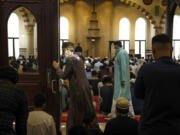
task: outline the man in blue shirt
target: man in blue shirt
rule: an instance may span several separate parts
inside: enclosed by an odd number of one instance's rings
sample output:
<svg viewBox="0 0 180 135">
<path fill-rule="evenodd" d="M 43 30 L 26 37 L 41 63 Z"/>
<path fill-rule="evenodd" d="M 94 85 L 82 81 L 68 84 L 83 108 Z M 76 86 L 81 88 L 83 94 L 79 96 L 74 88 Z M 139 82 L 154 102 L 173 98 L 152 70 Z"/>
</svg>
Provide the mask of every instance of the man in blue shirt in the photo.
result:
<svg viewBox="0 0 180 135">
<path fill-rule="evenodd" d="M 152 40 L 152 49 L 153 55 L 156 61 L 153 63 L 143 65 L 139 71 L 138 76 L 135 83 L 135 96 L 140 99 L 144 99 L 144 106 L 141 118 L 140 129 L 140 135 L 179 135 L 180 133 L 180 76 L 180 65 L 176 63 L 172 60 L 172 51 L 173 53 L 172 40 L 165 34 L 161 34 L 156 36 Z"/>
</svg>

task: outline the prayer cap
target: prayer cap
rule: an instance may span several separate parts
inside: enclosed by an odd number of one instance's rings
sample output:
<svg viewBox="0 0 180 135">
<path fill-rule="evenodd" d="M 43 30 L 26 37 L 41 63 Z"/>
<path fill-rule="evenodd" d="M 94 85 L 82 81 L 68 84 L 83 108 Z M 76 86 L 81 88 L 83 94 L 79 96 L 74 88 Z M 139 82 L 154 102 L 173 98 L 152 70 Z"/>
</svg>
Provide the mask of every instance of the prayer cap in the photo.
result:
<svg viewBox="0 0 180 135">
<path fill-rule="evenodd" d="M 118 98 L 116 104 L 116 108 L 121 109 L 128 109 L 129 107 L 129 103 L 127 99 L 123 97 L 119 97 L 121 98 Z"/>
</svg>

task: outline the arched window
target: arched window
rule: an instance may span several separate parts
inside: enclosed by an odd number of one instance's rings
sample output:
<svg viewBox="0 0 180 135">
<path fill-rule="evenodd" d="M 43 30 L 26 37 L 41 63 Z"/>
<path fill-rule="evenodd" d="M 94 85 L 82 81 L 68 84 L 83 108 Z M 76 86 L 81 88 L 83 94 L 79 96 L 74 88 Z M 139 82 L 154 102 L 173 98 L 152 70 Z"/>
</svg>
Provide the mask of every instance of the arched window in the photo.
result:
<svg viewBox="0 0 180 135">
<path fill-rule="evenodd" d="M 177 58 L 175 59 L 180 59 L 180 33 L 179 32 L 180 28 L 180 24 L 179 26 L 180 22 L 180 15 L 175 15 L 174 17 L 173 32 L 173 48 L 174 46 L 173 57 Z"/>
<path fill-rule="evenodd" d="M 119 40 L 121 40 L 122 44 L 124 49 L 129 53 L 130 43 L 130 20 L 129 22 L 128 18 L 123 18 L 120 20 L 119 27 Z"/>
<path fill-rule="evenodd" d="M 68 42 L 69 38 L 69 23 L 67 18 L 65 17 L 60 17 L 60 53 L 62 56 L 62 46 L 63 42 Z"/>
<path fill-rule="evenodd" d="M 145 19 L 141 18 L 138 18 L 135 25 L 135 54 L 140 54 L 142 55 L 140 56 L 145 58 L 146 42 L 146 23 Z"/>
<path fill-rule="evenodd" d="M 19 56 L 19 20 L 18 16 L 14 13 L 12 13 L 9 18 L 8 23 L 8 51 L 9 57 L 13 57 L 11 56 L 18 58 Z"/>
</svg>

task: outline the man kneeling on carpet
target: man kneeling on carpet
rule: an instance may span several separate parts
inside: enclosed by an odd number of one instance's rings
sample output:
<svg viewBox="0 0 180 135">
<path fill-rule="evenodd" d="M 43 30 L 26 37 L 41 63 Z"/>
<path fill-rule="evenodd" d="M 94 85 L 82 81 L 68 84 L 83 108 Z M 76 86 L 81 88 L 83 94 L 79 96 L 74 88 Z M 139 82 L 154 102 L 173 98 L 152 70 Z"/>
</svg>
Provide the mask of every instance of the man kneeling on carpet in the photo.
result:
<svg viewBox="0 0 180 135">
<path fill-rule="evenodd" d="M 121 97 L 117 99 L 116 104 L 116 118 L 113 119 L 108 122 L 105 129 L 104 134 L 105 135 L 119 135 L 123 133 L 123 135 L 137 135 L 138 133 L 138 122 L 135 120 L 129 117 L 128 118 L 129 106 L 129 102 L 126 98 L 122 97 Z"/>
</svg>

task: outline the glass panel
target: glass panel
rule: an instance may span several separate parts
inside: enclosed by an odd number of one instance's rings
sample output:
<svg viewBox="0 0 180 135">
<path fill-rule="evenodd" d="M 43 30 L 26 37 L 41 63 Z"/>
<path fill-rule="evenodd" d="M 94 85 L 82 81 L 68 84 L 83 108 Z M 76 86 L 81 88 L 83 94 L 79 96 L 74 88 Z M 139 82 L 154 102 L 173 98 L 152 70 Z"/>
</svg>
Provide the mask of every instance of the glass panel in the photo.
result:
<svg viewBox="0 0 180 135">
<path fill-rule="evenodd" d="M 179 32 L 180 28 L 180 24 L 179 26 L 180 22 L 180 15 L 175 15 L 174 18 L 173 31 L 173 39 L 180 39 L 180 34 Z"/>
<path fill-rule="evenodd" d="M 180 41 L 174 41 L 174 57 L 179 60 L 180 58 Z"/>
<path fill-rule="evenodd" d="M 13 57 L 13 40 L 12 39 L 8 39 L 8 46 L 9 50 L 8 48 L 8 53 L 9 57 Z"/>
<path fill-rule="evenodd" d="M 38 71 L 37 52 L 38 48 L 37 41 L 37 25 L 36 20 L 33 14 L 27 9 L 23 7 L 19 7 L 19 8 L 15 10 L 11 13 L 9 18 L 8 21 L 8 47 L 9 57 L 13 57 L 12 56 L 16 59 L 9 59 L 10 61 L 10 65 L 17 69 L 19 73 L 20 72 L 36 72 Z M 22 14 L 25 14 L 26 16 L 27 17 L 23 17 Z"/>
<path fill-rule="evenodd" d="M 135 41 L 135 54 L 140 54 L 139 49 L 139 41 Z"/>
<path fill-rule="evenodd" d="M 135 31 L 135 40 L 146 40 L 146 22 L 143 18 L 139 18 L 136 22 Z"/>
<path fill-rule="evenodd" d="M 60 17 L 60 55 L 63 55 L 63 51 L 62 48 L 63 42 L 68 42 L 69 36 L 69 23 L 67 18 L 65 17 Z"/>
<path fill-rule="evenodd" d="M 129 55 L 129 50 L 130 42 L 129 41 L 125 41 L 125 49 Z"/>
<path fill-rule="evenodd" d="M 15 58 L 18 59 L 19 57 L 19 39 L 15 39 Z"/>
<path fill-rule="evenodd" d="M 141 41 L 141 57 L 144 57 L 145 59 L 145 41 Z"/>
<path fill-rule="evenodd" d="M 122 48 L 125 49 L 125 45 L 123 40 L 122 42 L 121 40 Z"/>
<path fill-rule="evenodd" d="M 128 19 L 126 18 L 124 18 L 120 20 L 119 29 L 119 40 L 130 40 L 130 23 Z"/>
<path fill-rule="evenodd" d="M 179 26 L 180 22 L 180 8 L 177 6 L 174 17 L 173 26 L 173 42 L 174 40 L 173 44 L 174 48 L 173 54 L 173 58 L 177 58 L 175 59 L 180 60 L 180 33 L 179 32 L 180 28 L 180 24 Z"/>
<path fill-rule="evenodd" d="M 64 41 L 60 40 L 60 55 L 62 55 L 62 46 L 63 42 Z"/>
<path fill-rule="evenodd" d="M 60 39 L 69 39 L 69 24 L 67 18 L 63 17 L 60 17 Z"/>
</svg>

